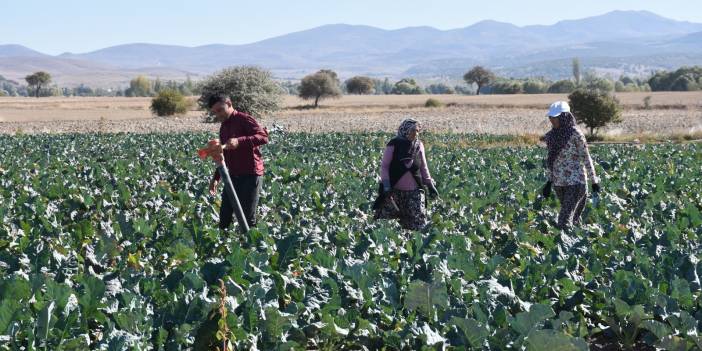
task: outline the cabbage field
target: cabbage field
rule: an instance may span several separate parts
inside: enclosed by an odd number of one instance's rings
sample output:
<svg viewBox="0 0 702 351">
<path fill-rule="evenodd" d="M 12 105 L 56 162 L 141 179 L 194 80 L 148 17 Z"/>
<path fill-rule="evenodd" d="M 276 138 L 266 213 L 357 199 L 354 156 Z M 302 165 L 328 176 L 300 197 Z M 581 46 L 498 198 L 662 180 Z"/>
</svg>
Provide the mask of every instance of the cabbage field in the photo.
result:
<svg viewBox="0 0 702 351">
<path fill-rule="evenodd" d="M 382 149 L 389 134 L 292 134 L 272 132 L 270 144 L 263 147 L 267 167 L 261 200 L 259 225 L 243 236 L 234 227 L 223 233 L 217 227 L 219 199 L 206 192 L 214 165 L 199 160 L 195 151 L 213 137 L 211 133 L 0 136 L 0 349 L 51 350 L 308 350 L 412 350 L 416 349 L 541 350 L 638 349 L 692 350 L 702 348 L 702 261 L 702 144 L 592 146 L 591 150 L 604 188 L 599 204 L 587 206 L 582 228 L 562 233 L 552 227 L 558 203 L 537 196 L 545 179 L 542 166 L 545 151 L 538 147 L 475 147 L 510 141 L 509 137 L 440 134 L 422 136 L 441 198 L 429 203 L 432 226 L 424 232 L 402 231 L 396 222 L 373 222 L 371 210 Z"/>
</svg>

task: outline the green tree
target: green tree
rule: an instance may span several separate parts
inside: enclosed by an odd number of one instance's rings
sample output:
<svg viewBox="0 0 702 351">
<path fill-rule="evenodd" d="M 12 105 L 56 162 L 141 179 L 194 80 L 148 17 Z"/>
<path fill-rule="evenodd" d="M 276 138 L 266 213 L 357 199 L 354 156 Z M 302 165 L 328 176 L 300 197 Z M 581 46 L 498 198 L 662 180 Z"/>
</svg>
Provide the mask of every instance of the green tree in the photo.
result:
<svg viewBox="0 0 702 351">
<path fill-rule="evenodd" d="M 407 95 L 415 95 L 422 94 L 422 90 L 414 79 L 409 78 L 405 78 L 395 83 L 394 88 L 393 86 L 392 94 Z"/>
<path fill-rule="evenodd" d="M 382 90 L 384 94 L 391 94 L 392 92 L 393 86 L 390 82 L 389 78 L 386 77 L 383 82 L 382 86 Z"/>
<path fill-rule="evenodd" d="M 520 81 L 510 80 L 503 80 L 492 83 L 489 87 L 490 89 L 489 94 L 521 94 L 523 91 L 522 84 Z"/>
<path fill-rule="evenodd" d="M 625 92 L 627 88 L 624 83 L 620 81 L 616 81 L 615 84 L 615 92 Z"/>
<path fill-rule="evenodd" d="M 648 82 L 651 90 L 654 91 L 678 91 L 697 90 L 702 88 L 702 66 L 694 66 L 692 67 L 683 67 L 673 72 L 658 72 L 651 77 Z"/>
<path fill-rule="evenodd" d="M 667 72 L 656 72 L 649 80 L 649 84 L 652 91 L 664 91 L 669 90 L 670 86 L 672 83 L 671 79 L 672 75 Z"/>
<path fill-rule="evenodd" d="M 548 93 L 557 94 L 569 94 L 573 92 L 576 88 L 575 84 L 570 80 L 561 80 L 552 84 L 548 89 Z"/>
<path fill-rule="evenodd" d="M 592 91 L 596 91 L 602 93 L 612 93 L 615 89 L 615 84 L 608 79 L 596 76 L 592 74 L 588 74 L 585 79 L 584 82 L 586 90 Z"/>
<path fill-rule="evenodd" d="M 293 95 L 297 96 L 299 93 L 299 82 L 288 81 L 284 81 L 279 83 L 284 92 L 289 95 Z"/>
<path fill-rule="evenodd" d="M 322 73 L 330 75 L 336 84 L 337 86 L 341 86 L 340 81 L 336 72 L 332 70 L 328 69 L 322 69 L 317 73 Z"/>
<path fill-rule="evenodd" d="M 363 95 L 368 94 L 373 94 L 375 84 L 371 78 L 362 76 L 356 76 L 351 78 L 346 81 L 346 89 L 348 93 L 353 94 Z"/>
<path fill-rule="evenodd" d="M 273 79 L 270 71 L 254 66 L 237 66 L 224 69 L 203 80 L 198 87 L 201 93 L 198 102 L 201 108 L 207 109 L 207 103 L 210 97 L 217 94 L 223 94 L 229 96 L 235 109 L 259 117 L 272 113 L 279 110 L 282 102 L 282 89 Z"/>
<path fill-rule="evenodd" d="M 636 81 L 630 77 L 626 76 L 621 76 L 619 80 L 622 84 L 626 85 L 633 84 L 637 84 L 637 81 Z"/>
<path fill-rule="evenodd" d="M 580 62 L 578 58 L 574 58 L 572 62 L 572 72 L 574 81 L 577 87 L 578 86 L 579 86 L 581 82 L 581 67 Z"/>
<path fill-rule="evenodd" d="M 542 94 L 547 92 L 549 88 L 547 84 L 542 81 L 534 80 L 529 80 L 523 83 L 523 92 L 527 94 Z"/>
<path fill-rule="evenodd" d="M 160 79 L 158 76 L 154 82 L 153 87 L 153 89 L 154 93 L 158 94 L 159 93 L 163 90 L 166 89 L 170 89 L 172 88 L 168 86 L 168 83 L 164 84 Z"/>
<path fill-rule="evenodd" d="M 184 95 L 187 96 L 191 96 L 195 93 L 196 89 L 195 85 L 192 80 L 190 76 L 191 75 L 187 75 L 186 79 L 183 83 L 179 88 L 180 92 Z"/>
<path fill-rule="evenodd" d="M 469 84 L 476 84 L 478 88 L 477 89 L 477 95 L 480 95 L 480 91 L 482 87 L 491 84 L 495 80 L 495 76 L 492 72 L 485 68 L 481 66 L 475 66 L 468 72 L 463 77 L 465 81 Z"/>
<path fill-rule="evenodd" d="M 375 94 L 391 94 L 392 92 L 393 86 L 388 78 L 383 79 L 385 80 L 374 79 Z"/>
<path fill-rule="evenodd" d="M 618 101 L 613 95 L 597 91 L 579 89 L 570 94 L 569 98 L 571 109 L 576 118 L 577 122 L 584 124 L 589 130 L 589 136 L 594 137 L 596 132 L 601 128 L 611 123 L 621 123 L 621 109 Z"/>
<path fill-rule="evenodd" d="M 131 97 L 147 97 L 153 95 L 152 85 L 149 79 L 143 75 L 139 75 L 130 81 L 130 87 L 126 90 L 125 95 Z"/>
<path fill-rule="evenodd" d="M 425 89 L 427 93 L 432 94 L 455 94 L 455 89 L 443 83 L 439 83 L 437 84 L 432 84 L 430 85 Z"/>
<path fill-rule="evenodd" d="M 43 71 L 39 71 L 25 77 L 25 79 L 30 87 L 34 87 L 35 97 L 39 98 L 42 87 L 48 85 L 51 81 L 51 77 L 49 73 Z"/>
<path fill-rule="evenodd" d="M 304 100 L 314 99 L 314 107 L 318 107 L 319 100 L 330 98 L 337 98 L 341 96 L 341 92 L 336 75 L 333 71 L 325 70 L 321 70 L 316 73 L 307 76 L 302 79 L 299 89 L 299 96 Z"/>
<path fill-rule="evenodd" d="M 0 90 L 4 91 L 6 94 L 6 96 L 15 96 L 19 95 L 19 89 L 20 87 L 17 82 L 10 80 L 5 79 L 4 77 L 0 75 Z"/>
<path fill-rule="evenodd" d="M 670 90 L 675 91 L 695 91 L 700 89 L 695 79 L 692 75 L 687 74 L 678 77 L 674 81 L 670 87 Z"/>
<path fill-rule="evenodd" d="M 474 94 L 474 92 L 471 87 L 464 85 L 457 85 L 454 87 L 454 91 L 458 94 L 466 95 L 470 95 Z"/>
</svg>

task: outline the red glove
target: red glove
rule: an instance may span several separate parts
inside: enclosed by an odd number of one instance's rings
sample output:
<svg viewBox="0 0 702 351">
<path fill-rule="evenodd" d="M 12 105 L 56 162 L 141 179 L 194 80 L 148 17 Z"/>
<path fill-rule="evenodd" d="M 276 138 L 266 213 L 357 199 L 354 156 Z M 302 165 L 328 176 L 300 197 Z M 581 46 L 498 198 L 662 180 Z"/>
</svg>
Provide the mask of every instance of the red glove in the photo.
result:
<svg viewBox="0 0 702 351">
<path fill-rule="evenodd" d="M 223 159 L 222 148 L 219 139 L 214 139 L 209 141 L 206 147 L 198 150 L 198 156 L 203 160 L 207 158 L 208 156 L 212 158 L 216 163 L 221 163 Z"/>
</svg>

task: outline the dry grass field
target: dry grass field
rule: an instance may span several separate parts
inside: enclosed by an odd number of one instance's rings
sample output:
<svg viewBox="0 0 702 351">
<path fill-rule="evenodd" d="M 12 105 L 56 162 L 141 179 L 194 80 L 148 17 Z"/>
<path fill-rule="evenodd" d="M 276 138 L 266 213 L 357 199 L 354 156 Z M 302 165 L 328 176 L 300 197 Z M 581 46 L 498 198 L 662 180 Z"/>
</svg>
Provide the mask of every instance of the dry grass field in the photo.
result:
<svg viewBox="0 0 702 351">
<path fill-rule="evenodd" d="M 276 114 L 260 119 L 266 125 L 279 124 L 291 131 L 317 132 L 336 131 L 392 131 L 404 117 L 412 117 L 422 121 L 427 130 L 434 131 L 462 133 L 517 134 L 541 134 L 549 128 L 544 115 L 547 106 L 553 101 L 567 99 L 567 95 L 487 95 L 481 96 L 429 95 L 345 96 L 339 99 L 322 101 L 320 108 L 310 109 L 307 101 L 291 96 L 284 97 L 284 108 Z M 218 126 L 201 122 L 203 113 L 195 107 L 183 116 L 168 118 L 155 118 L 149 110 L 150 98 L 0 98 L 0 133 L 89 132 L 178 132 L 196 130 L 216 131 Z M 667 93 L 623 93 L 617 95 L 624 109 L 622 123 L 607 128 L 605 132 L 609 137 L 686 134 L 691 135 L 702 134 L 702 92 Z M 448 106 L 437 108 L 425 108 L 424 103 L 429 97 L 437 99 Z M 651 96 L 649 109 L 644 109 L 644 98 Z"/>
<path fill-rule="evenodd" d="M 424 106 L 425 101 L 430 97 L 437 99 L 446 104 L 453 104 L 477 107 L 517 107 L 542 109 L 557 100 L 567 100 L 567 94 L 520 94 L 516 95 L 485 95 L 475 96 L 453 95 L 347 95 L 340 99 L 326 100 L 319 104 L 324 108 L 403 108 Z M 642 93 L 621 93 L 615 94 L 624 108 L 629 109 L 643 107 L 645 97 L 651 96 L 650 105 L 655 108 L 681 108 L 685 106 L 702 108 L 702 92 L 647 92 Z M 310 101 L 305 101 L 295 96 L 286 96 L 284 103 L 286 107 L 292 107 L 308 105 Z"/>
</svg>

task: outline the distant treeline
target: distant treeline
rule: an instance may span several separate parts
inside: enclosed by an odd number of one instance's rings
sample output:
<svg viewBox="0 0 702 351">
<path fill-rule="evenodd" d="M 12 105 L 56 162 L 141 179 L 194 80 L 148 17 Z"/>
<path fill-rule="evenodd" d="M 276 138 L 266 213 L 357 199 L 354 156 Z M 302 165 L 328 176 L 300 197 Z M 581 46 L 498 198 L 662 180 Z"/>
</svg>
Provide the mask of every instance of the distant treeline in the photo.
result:
<svg viewBox="0 0 702 351">
<path fill-rule="evenodd" d="M 155 96 L 162 91 L 171 90 L 177 91 L 183 95 L 190 96 L 199 94 L 198 85 L 188 77 L 185 81 L 166 80 L 164 81 L 159 79 L 151 80 L 144 76 L 139 76 L 131 80 L 128 88 L 93 88 L 85 84 L 81 84 L 76 87 L 60 87 L 57 85 L 46 85 L 22 84 L 16 81 L 9 80 L 0 75 L 0 96 L 32 96 L 45 97 L 56 96 L 111 97 L 148 97 Z"/>
<path fill-rule="evenodd" d="M 422 85 L 412 78 L 405 78 L 392 82 L 388 78 L 380 79 L 360 76 L 354 77 L 342 83 L 336 78 L 336 74 L 329 70 L 322 70 L 305 78 L 309 79 L 320 74 L 331 73 L 331 81 L 335 82 L 342 94 L 401 94 L 406 95 L 429 94 L 454 94 L 473 95 L 478 93 L 483 94 L 544 94 L 548 93 L 569 94 L 579 89 L 583 89 L 604 92 L 639 92 L 662 91 L 695 91 L 702 90 L 702 67 L 685 67 L 673 72 L 658 72 L 649 78 L 641 78 L 622 76 L 615 80 L 588 73 L 581 77 L 576 63 L 574 63 L 574 78 L 554 81 L 544 78 L 529 78 L 523 79 L 498 77 L 488 70 L 481 67 L 474 68 L 470 73 L 478 69 L 478 77 L 466 75 L 464 84 L 435 83 Z M 306 83 L 304 78 L 302 82 L 290 81 L 281 82 L 281 85 L 285 92 L 291 95 L 301 95 L 300 87 Z"/>
<path fill-rule="evenodd" d="M 396 94 L 405 95 L 428 94 L 460 94 L 464 95 L 485 94 L 537 94 L 554 93 L 567 94 L 581 88 L 606 92 L 690 91 L 702 90 L 702 66 L 684 67 L 672 72 L 665 71 L 657 72 L 649 78 L 637 78 L 622 76 L 616 80 L 601 77 L 588 72 L 581 78 L 578 60 L 574 60 L 573 68 L 574 78 L 554 81 L 543 78 L 514 78 L 498 77 L 488 70 L 481 67 L 476 67 L 465 75 L 463 84 L 435 83 L 422 85 L 413 78 L 404 78 L 396 81 L 360 76 L 353 77 L 342 83 L 332 70 L 322 70 L 314 74 L 322 73 L 330 75 L 331 81 L 323 84 L 337 85 L 339 94 Z M 144 76 L 134 77 L 127 88 L 95 88 L 82 84 L 76 87 L 60 87 L 56 85 L 27 84 L 7 79 L 0 75 L 0 96 L 107 96 L 148 97 L 157 95 L 160 91 L 173 90 L 187 96 L 199 95 L 198 83 L 193 81 L 189 77 L 184 81 L 167 80 L 163 81 L 159 79 L 151 80 Z M 286 93 L 292 95 L 301 95 L 301 86 L 306 83 L 303 81 L 289 80 L 279 82 L 281 89 Z M 320 80 L 310 80 L 314 75 L 309 75 L 306 89 Z M 468 76 L 478 68 L 478 76 Z"/>
<path fill-rule="evenodd" d="M 694 66 L 692 67 L 684 67 L 672 72 L 658 72 L 649 79 L 648 83 L 653 91 L 693 91 L 702 90 L 702 67 L 698 66 Z"/>
<path fill-rule="evenodd" d="M 578 83 L 576 79 L 552 82 L 542 79 L 511 79 L 497 78 L 494 83 L 485 87 L 480 92 L 490 94 L 516 94 L 523 93 L 527 94 L 550 93 L 570 93 L 580 87 L 596 90 L 611 92 L 637 92 L 660 91 L 697 91 L 702 90 L 702 67 L 697 65 L 692 67 L 684 67 L 672 72 L 662 71 L 656 73 L 649 78 L 637 78 L 622 76 L 618 80 L 613 80 L 588 74 Z"/>
</svg>

